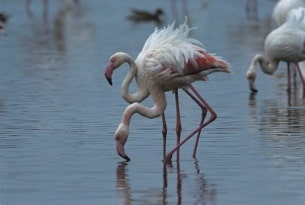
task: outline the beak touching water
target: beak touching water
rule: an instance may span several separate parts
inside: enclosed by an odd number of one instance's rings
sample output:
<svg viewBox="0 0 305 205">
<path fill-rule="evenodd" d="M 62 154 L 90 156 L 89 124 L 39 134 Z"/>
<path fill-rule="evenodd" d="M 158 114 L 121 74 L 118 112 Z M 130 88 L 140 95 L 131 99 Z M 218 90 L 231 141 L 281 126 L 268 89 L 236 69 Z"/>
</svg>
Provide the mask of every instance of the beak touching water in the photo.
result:
<svg viewBox="0 0 305 205">
<path fill-rule="evenodd" d="M 253 79 L 248 79 L 249 83 L 249 87 L 252 93 L 254 93 L 258 92 L 258 91 L 255 86 L 254 81 Z"/>
<path fill-rule="evenodd" d="M 249 87 L 252 93 L 254 93 L 258 91 L 255 86 L 255 82 L 254 84 L 256 78 L 256 74 L 252 72 L 247 72 L 246 75 L 247 78 L 249 83 Z"/>
<path fill-rule="evenodd" d="M 124 147 L 124 146 L 121 142 L 117 141 L 117 151 L 118 155 L 125 159 L 126 161 L 130 161 L 131 160 L 127 155 L 125 152 Z"/>
</svg>

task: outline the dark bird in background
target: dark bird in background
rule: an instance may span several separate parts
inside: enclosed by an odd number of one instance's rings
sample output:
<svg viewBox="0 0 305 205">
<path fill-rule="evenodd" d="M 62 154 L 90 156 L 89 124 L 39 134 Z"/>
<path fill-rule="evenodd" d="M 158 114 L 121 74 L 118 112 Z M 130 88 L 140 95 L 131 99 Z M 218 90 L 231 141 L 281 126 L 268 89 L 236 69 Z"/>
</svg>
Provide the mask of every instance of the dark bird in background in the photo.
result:
<svg viewBox="0 0 305 205">
<path fill-rule="evenodd" d="M 2 34 L 3 32 L 5 36 L 6 34 L 5 29 L 8 19 L 8 15 L 3 13 L 0 13 L 0 31 Z"/>
<path fill-rule="evenodd" d="M 138 23 L 139 22 L 144 22 L 153 21 L 157 23 L 158 24 L 162 24 L 162 20 L 161 17 L 164 13 L 162 9 L 161 8 L 157 8 L 154 13 L 152 13 L 148 11 L 140 10 L 136 9 L 132 9 L 132 14 L 131 14 L 128 16 L 127 17 L 128 20 Z"/>
</svg>

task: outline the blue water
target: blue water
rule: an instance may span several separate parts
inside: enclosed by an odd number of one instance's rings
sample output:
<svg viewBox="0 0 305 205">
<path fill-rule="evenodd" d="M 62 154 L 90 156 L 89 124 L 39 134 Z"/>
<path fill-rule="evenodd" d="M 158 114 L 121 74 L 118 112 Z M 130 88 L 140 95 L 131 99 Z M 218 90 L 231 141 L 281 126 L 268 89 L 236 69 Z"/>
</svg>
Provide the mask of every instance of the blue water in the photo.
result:
<svg viewBox="0 0 305 205">
<path fill-rule="evenodd" d="M 36 0 L 32 2 L 32 17 L 27 15 L 24 2 L 3 0 L 0 9 L 10 14 L 6 37 L 0 35 L 0 205 L 57 204 L 210 204 L 305 204 L 305 140 L 304 135 L 305 103 L 298 75 L 290 93 L 286 92 L 287 84 L 285 64 L 281 64 L 274 76 L 267 76 L 259 71 L 256 84 L 259 91 L 255 96 L 250 95 L 245 74 L 252 56 L 257 53 L 263 53 L 264 38 L 274 27 L 271 14 L 275 1 L 260 1 L 257 16 L 246 16 L 245 2 L 216 0 L 189 2 L 184 10 L 180 1 L 173 5 L 168 1 L 118 1 L 81 1 L 80 8 L 64 11 L 63 1 L 49 1 L 48 17 L 44 17 L 42 1 Z M 208 51 L 224 57 L 231 65 L 233 72 L 229 74 L 213 73 L 207 82 L 195 82 L 195 86 L 218 114 L 218 119 L 203 130 L 196 159 L 192 159 L 193 140 L 185 144 L 180 151 L 180 162 L 174 154 L 172 166 L 162 164 L 162 123 L 160 118 L 147 119 L 135 114 L 132 120 L 129 139 L 126 145 L 126 151 L 133 160 L 128 163 L 122 163 L 122 159 L 116 154 L 113 135 L 127 104 L 120 96 L 120 84 L 128 69 L 125 65 L 114 74 L 114 85 L 110 87 L 104 77 L 103 71 L 111 54 L 117 51 L 124 51 L 135 57 L 156 25 L 152 23 L 133 24 L 125 19 L 131 8 L 151 10 L 160 6 L 166 13 L 164 20 L 166 25 L 174 20 L 180 24 L 187 13 L 192 26 L 197 27 L 191 35 L 203 42 Z M 200 110 L 184 93 L 180 92 L 183 137 L 198 125 L 200 118 Z M 168 105 L 166 112 L 168 127 L 168 150 L 175 145 L 175 108 L 173 93 L 167 93 Z M 152 102 L 148 99 L 144 104 L 149 106 Z"/>
</svg>

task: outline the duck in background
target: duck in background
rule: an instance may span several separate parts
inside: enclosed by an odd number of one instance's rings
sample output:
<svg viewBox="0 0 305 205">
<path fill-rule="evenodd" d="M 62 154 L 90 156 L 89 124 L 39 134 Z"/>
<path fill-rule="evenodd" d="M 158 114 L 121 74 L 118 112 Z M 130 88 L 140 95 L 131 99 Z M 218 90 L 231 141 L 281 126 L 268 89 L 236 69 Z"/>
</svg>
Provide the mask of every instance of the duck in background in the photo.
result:
<svg viewBox="0 0 305 205">
<path fill-rule="evenodd" d="M 5 30 L 8 19 L 8 15 L 3 13 L 0 13 L 0 33 L 6 35 L 6 31 Z"/>
<path fill-rule="evenodd" d="M 142 22 L 146 22 L 153 21 L 157 23 L 159 25 L 163 23 L 161 17 L 164 13 L 164 12 L 161 8 L 157 8 L 154 13 L 152 13 L 148 11 L 140 10 L 136 9 L 132 9 L 132 15 L 131 13 L 128 17 L 127 15 L 127 19 L 136 23 Z"/>
</svg>

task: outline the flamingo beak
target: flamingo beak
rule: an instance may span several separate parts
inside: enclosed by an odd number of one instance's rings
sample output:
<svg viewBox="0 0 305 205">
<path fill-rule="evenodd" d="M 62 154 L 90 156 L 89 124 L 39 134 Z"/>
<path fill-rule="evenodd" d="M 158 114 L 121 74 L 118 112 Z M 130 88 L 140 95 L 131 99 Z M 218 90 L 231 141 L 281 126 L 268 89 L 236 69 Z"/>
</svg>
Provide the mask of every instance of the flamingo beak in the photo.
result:
<svg viewBox="0 0 305 205">
<path fill-rule="evenodd" d="M 130 161 L 131 160 L 127 155 L 125 152 L 124 147 L 124 146 L 121 142 L 117 141 L 117 151 L 118 155 L 125 159 L 126 161 Z"/>
<path fill-rule="evenodd" d="M 249 87 L 252 93 L 254 93 L 258 92 L 258 91 L 255 86 L 254 81 L 254 79 L 248 79 L 249 83 Z"/>
<path fill-rule="evenodd" d="M 104 74 L 109 84 L 112 85 L 112 74 L 114 69 L 114 65 L 111 61 L 106 68 L 104 72 Z"/>
</svg>

